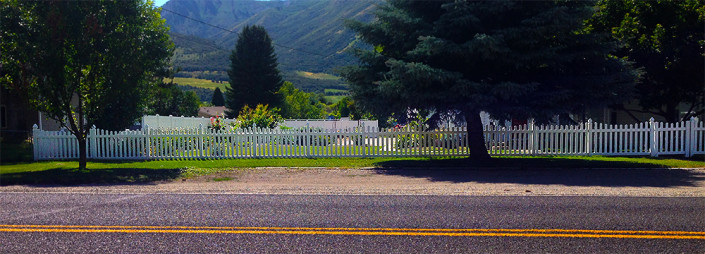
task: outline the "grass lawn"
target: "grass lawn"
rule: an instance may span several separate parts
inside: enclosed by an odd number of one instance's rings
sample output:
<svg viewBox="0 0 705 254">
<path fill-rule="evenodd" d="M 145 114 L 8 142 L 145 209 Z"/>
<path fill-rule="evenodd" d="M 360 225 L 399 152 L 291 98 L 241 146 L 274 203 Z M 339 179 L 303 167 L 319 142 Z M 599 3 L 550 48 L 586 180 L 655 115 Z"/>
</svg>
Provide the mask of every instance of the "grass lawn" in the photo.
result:
<svg viewBox="0 0 705 254">
<path fill-rule="evenodd" d="M 564 168 L 568 171 L 572 168 L 705 168 L 705 157 L 698 156 L 688 160 L 672 158 L 612 157 L 593 156 L 589 157 L 571 157 L 565 156 L 545 157 L 498 157 L 486 162 L 477 162 L 462 158 L 341 158 L 319 159 L 245 159 L 223 160 L 166 160 L 144 161 L 106 161 L 88 162 L 88 170 L 77 170 L 77 161 L 57 161 L 2 163 L 0 167 L 0 185 L 43 184 L 58 184 L 62 185 L 140 183 L 187 178 L 242 168 L 265 167 L 314 167 L 347 168 L 369 167 L 401 169 L 406 168 L 511 168 L 525 169 L 546 168 Z"/>
</svg>

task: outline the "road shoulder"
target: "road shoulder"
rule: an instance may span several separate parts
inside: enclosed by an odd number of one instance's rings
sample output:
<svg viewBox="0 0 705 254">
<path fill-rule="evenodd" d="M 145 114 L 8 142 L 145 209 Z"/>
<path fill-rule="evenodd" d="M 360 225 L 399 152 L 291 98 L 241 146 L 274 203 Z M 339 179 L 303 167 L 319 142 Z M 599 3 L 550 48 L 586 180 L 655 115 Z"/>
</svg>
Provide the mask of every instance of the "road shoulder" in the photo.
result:
<svg viewBox="0 0 705 254">
<path fill-rule="evenodd" d="M 311 194 L 334 195 L 445 195 L 478 196 L 621 196 L 648 197 L 705 197 L 705 169 L 516 169 L 404 168 L 372 168 L 350 169 L 322 168 L 256 168 L 252 169 L 239 169 L 186 179 L 142 184 L 62 186 L 0 186 L 0 192 L 69 192 L 92 193 L 188 193 L 209 194 L 245 193 L 252 194 Z"/>
</svg>

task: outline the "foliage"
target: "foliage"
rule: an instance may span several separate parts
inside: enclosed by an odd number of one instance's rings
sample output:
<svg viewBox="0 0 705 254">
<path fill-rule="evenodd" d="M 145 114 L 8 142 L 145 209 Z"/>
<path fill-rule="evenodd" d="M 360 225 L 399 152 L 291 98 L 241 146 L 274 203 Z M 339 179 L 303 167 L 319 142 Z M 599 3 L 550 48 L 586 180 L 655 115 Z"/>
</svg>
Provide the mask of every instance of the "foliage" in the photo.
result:
<svg viewBox="0 0 705 254">
<path fill-rule="evenodd" d="M 216 87 L 215 91 L 214 91 L 212 100 L 211 101 L 214 106 L 224 106 L 225 104 L 225 100 L 223 96 L 223 94 L 220 89 Z"/>
<path fill-rule="evenodd" d="M 391 0 L 386 4 L 381 5 L 376 14 L 377 19 L 370 23 L 349 21 L 348 26 L 357 32 L 362 41 L 374 46 L 372 50 L 358 49 L 356 55 L 362 64 L 344 68 L 340 73 L 350 84 L 353 97 L 364 109 L 372 111 L 379 117 L 385 117 L 394 112 L 405 113 L 409 109 L 427 109 L 438 114 L 458 114 L 467 121 L 472 157 L 489 159 L 484 143 L 479 112 L 486 111 L 496 118 L 529 118 L 546 119 L 555 114 L 581 112 L 592 106 L 603 106 L 618 102 L 628 97 L 635 76 L 623 61 L 607 56 L 612 47 L 606 35 L 581 33 L 584 18 L 591 16 L 591 6 L 585 2 L 541 1 L 505 1 L 501 2 L 469 1 L 411 1 Z"/>
<path fill-rule="evenodd" d="M 228 126 L 224 121 L 224 116 L 217 116 L 215 117 L 211 117 L 210 120 L 210 124 L 208 127 L 209 129 L 218 130 L 218 131 L 227 129 L 229 127 Z"/>
<path fill-rule="evenodd" d="M 254 109 L 250 108 L 249 106 L 245 105 L 239 113 L 237 118 L 238 122 L 235 128 L 251 128 L 255 127 L 260 128 L 273 128 L 283 121 L 283 119 L 279 113 L 279 109 L 275 108 L 269 109 L 267 105 L 258 104 Z"/>
<path fill-rule="evenodd" d="M 274 52 L 271 39 L 264 28 L 260 26 L 246 26 L 238 36 L 238 41 L 230 57 L 231 63 L 230 69 L 228 73 L 230 80 L 230 86 L 226 88 L 226 107 L 228 108 L 227 115 L 230 117 L 238 117 L 237 109 L 240 109 L 247 105 L 254 105 L 261 104 L 277 106 L 281 104 L 281 98 L 276 94 L 282 85 L 283 81 L 277 68 L 277 58 Z"/>
<path fill-rule="evenodd" d="M 282 116 L 289 119 L 323 119 L 326 115 L 325 104 L 318 99 L 313 93 L 307 93 L 295 88 L 293 84 L 287 81 L 283 84 L 278 93 L 284 100 L 282 107 Z"/>
<path fill-rule="evenodd" d="M 201 104 L 207 104 L 212 100 L 213 96 L 213 91 L 212 89 L 202 88 L 186 85 L 178 85 L 177 83 L 177 86 L 181 91 L 186 92 L 191 92 L 195 93 L 197 97 L 201 102 Z"/>
<path fill-rule="evenodd" d="M 702 26 L 705 22 L 705 2 L 701 0 L 666 0 L 660 1 L 602 0 L 597 3 L 597 10 L 587 22 L 589 31 L 607 33 L 611 33 L 612 37 L 621 42 L 623 46 L 615 55 L 628 58 L 645 71 L 643 81 L 637 85 L 639 104 L 651 114 L 661 115 L 669 122 L 680 122 L 678 105 L 682 103 L 689 108 L 681 120 L 685 121 L 692 116 L 705 113 L 705 75 L 701 75 L 705 69 L 705 31 Z"/>
<path fill-rule="evenodd" d="M 154 98 L 149 107 L 148 114 L 157 114 L 165 116 L 171 115 L 174 116 L 198 116 L 200 101 L 195 92 L 191 91 L 183 91 L 176 85 L 172 83 L 165 83 L 155 88 L 153 98 Z"/>
<path fill-rule="evenodd" d="M 146 94 L 154 84 L 161 82 L 161 78 L 156 78 L 168 64 L 173 48 L 166 31 L 163 20 L 152 3 L 136 0 L 114 1 L 62 1 L 50 2 L 5 0 L 0 7 L 0 46 L 1 50 L 2 82 L 28 95 L 33 105 L 47 116 L 59 121 L 78 138 L 81 168 L 85 168 L 86 140 L 89 128 L 94 125 L 104 129 L 122 129 L 132 124 L 135 119 L 141 116 L 147 102 Z"/>
</svg>

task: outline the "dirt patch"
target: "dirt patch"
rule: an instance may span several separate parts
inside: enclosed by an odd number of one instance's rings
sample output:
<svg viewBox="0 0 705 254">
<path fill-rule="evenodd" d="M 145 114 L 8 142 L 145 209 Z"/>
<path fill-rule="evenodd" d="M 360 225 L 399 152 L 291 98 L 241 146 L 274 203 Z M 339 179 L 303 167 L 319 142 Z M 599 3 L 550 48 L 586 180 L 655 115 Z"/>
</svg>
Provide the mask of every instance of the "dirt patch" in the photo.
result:
<svg viewBox="0 0 705 254">
<path fill-rule="evenodd" d="M 480 196 L 530 196 L 541 195 L 564 196 L 594 196 L 705 197 L 705 170 L 701 169 L 587 169 L 523 170 L 516 169 L 466 170 L 442 169 L 373 169 L 283 168 L 256 168 L 227 171 L 181 180 L 148 184 L 63 187 L 1 186 L 0 191 L 7 192 L 17 191 L 28 192 L 82 192 L 105 193 L 227 193 L 278 194 L 393 195 L 457 195 Z"/>
</svg>

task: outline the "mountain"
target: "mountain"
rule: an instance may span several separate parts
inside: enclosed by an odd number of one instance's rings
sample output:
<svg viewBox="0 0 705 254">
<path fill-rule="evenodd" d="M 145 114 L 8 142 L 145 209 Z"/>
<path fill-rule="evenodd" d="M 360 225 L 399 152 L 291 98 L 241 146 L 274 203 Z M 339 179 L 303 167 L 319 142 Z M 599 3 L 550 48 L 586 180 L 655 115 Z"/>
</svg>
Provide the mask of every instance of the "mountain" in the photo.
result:
<svg viewBox="0 0 705 254">
<path fill-rule="evenodd" d="M 201 77 L 208 76 L 215 80 L 227 80 L 226 71 L 229 67 L 229 54 L 237 39 L 237 33 L 246 25 L 260 25 L 266 28 L 272 38 L 279 61 L 279 67 L 285 79 L 294 82 L 296 86 L 307 90 L 322 90 L 322 87 L 340 86 L 340 80 L 313 80 L 297 74 L 297 71 L 316 73 L 332 73 L 336 67 L 353 64 L 357 61 L 348 49 L 359 45 L 355 34 L 343 25 L 344 20 L 349 19 L 368 21 L 373 18 L 373 12 L 379 0 L 297 0 L 275 1 L 235 0 L 171 0 L 163 6 L 162 14 L 171 30 L 172 39 L 177 47 L 174 58 L 174 64 L 183 70 L 182 76 Z M 188 19 L 182 16 L 202 21 L 210 25 Z M 224 31 L 221 27 L 234 32 Z"/>
</svg>

